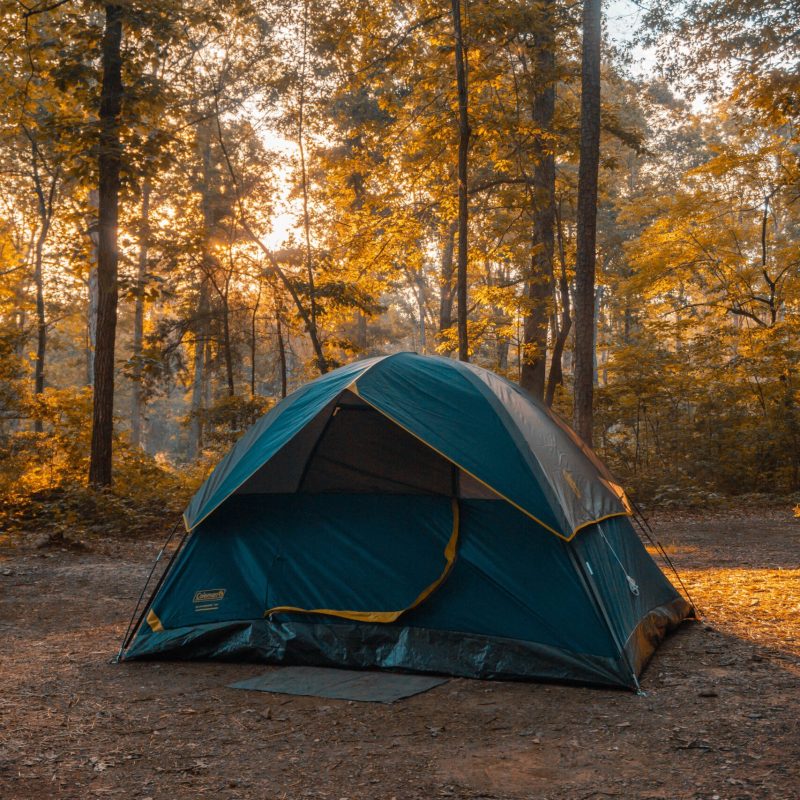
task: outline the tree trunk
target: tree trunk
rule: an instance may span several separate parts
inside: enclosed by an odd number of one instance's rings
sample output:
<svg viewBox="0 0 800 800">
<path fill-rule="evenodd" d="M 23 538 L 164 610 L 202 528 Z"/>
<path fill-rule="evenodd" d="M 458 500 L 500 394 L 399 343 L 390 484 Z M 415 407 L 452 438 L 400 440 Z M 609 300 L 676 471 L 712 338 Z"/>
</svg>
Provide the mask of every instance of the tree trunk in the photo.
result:
<svg viewBox="0 0 800 800">
<path fill-rule="evenodd" d="M 143 406 L 142 373 L 141 359 L 143 350 L 143 334 L 145 293 L 149 240 L 149 210 L 151 187 L 149 181 L 145 180 L 142 186 L 142 194 L 140 218 L 140 231 L 136 289 L 135 294 L 134 327 L 132 349 L 131 441 L 132 446 L 136 448 L 141 447 Z"/>
<path fill-rule="evenodd" d="M 222 353 L 224 361 L 228 396 L 233 397 L 235 393 L 230 325 L 229 291 L 234 265 L 231 261 L 225 275 L 224 284 L 220 285 L 218 278 L 223 268 L 212 249 L 212 238 L 217 227 L 221 192 L 216 182 L 216 174 L 213 168 L 209 124 L 203 121 L 198 127 L 198 139 L 203 177 L 201 189 L 201 207 L 204 221 L 202 260 L 203 282 L 213 287 L 221 303 L 222 343 Z M 210 313 L 210 306 L 206 295 L 206 313 Z"/>
<path fill-rule="evenodd" d="M 509 337 L 505 335 L 501 336 L 496 333 L 496 343 L 495 347 L 496 361 L 496 369 L 500 374 L 504 374 L 508 369 L 508 361 L 510 346 L 510 341 Z M 496 275 L 492 270 L 491 266 L 487 266 L 487 282 L 490 286 L 503 285 L 507 285 L 509 281 L 510 277 L 507 267 L 502 266 Z M 504 309 L 498 306 L 491 306 L 491 313 L 492 317 L 505 327 L 511 323 L 511 319 Z"/>
<path fill-rule="evenodd" d="M 358 351 L 362 353 L 366 351 L 368 346 L 368 336 L 367 317 L 365 313 L 361 311 L 356 311 L 356 344 Z"/>
<path fill-rule="evenodd" d="M 89 190 L 88 201 L 90 212 L 87 222 L 87 235 L 90 241 L 89 270 L 87 281 L 86 347 L 86 386 L 94 387 L 94 356 L 96 348 L 98 292 L 97 267 L 99 240 L 99 222 L 97 218 L 97 210 L 99 201 L 97 189 Z"/>
<path fill-rule="evenodd" d="M 575 346 L 573 422 L 576 431 L 591 447 L 592 441 L 593 405 L 594 332 L 596 231 L 600 129 L 601 0 L 584 0 L 583 21 L 581 117 L 577 211 L 575 285 Z"/>
<path fill-rule="evenodd" d="M 44 369 L 46 352 L 47 332 L 42 264 L 43 256 L 42 252 L 46 229 L 41 229 L 36 246 L 34 276 L 36 291 L 37 343 L 35 368 L 34 389 L 36 395 L 41 395 L 44 389 L 45 377 Z M 37 418 L 34 423 L 34 431 L 41 433 L 43 429 L 41 419 Z"/>
<path fill-rule="evenodd" d="M 251 348 L 250 357 L 250 391 L 251 399 L 254 399 L 256 394 L 256 376 L 257 354 L 257 317 L 262 295 L 263 287 L 263 279 L 259 272 L 258 279 L 258 291 L 254 305 L 251 320 Z"/>
<path fill-rule="evenodd" d="M 414 291 L 414 295 L 417 302 L 418 314 L 419 352 L 424 354 L 427 349 L 426 318 L 426 278 L 423 264 L 418 272 L 407 271 L 408 277 Z"/>
<path fill-rule="evenodd" d="M 452 13 L 454 30 L 455 58 L 459 118 L 458 157 L 458 248 L 457 271 L 457 306 L 458 358 L 462 361 L 469 361 L 469 347 L 467 322 L 468 304 L 467 276 L 468 256 L 468 154 L 471 135 L 468 112 L 468 91 L 465 58 L 466 51 L 462 33 L 461 4 L 460 0 L 452 0 Z"/>
<path fill-rule="evenodd" d="M 593 365 L 592 377 L 593 387 L 599 387 L 598 337 L 599 329 L 602 324 L 602 317 L 601 313 L 603 305 L 604 293 L 604 286 L 595 286 L 594 318 L 592 351 Z"/>
<path fill-rule="evenodd" d="M 86 386 L 94 388 L 94 361 L 96 349 L 97 335 L 98 280 L 97 276 L 96 245 L 93 245 L 93 249 L 87 283 L 87 295 L 86 344 Z"/>
<path fill-rule="evenodd" d="M 221 294 L 222 310 L 223 336 L 223 352 L 225 361 L 228 396 L 235 397 L 235 388 L 233 368 L 233 357 L 231 340 L 230 325 L 229 286 L 230 281 L 228 276 L 225 283 L 224 293 Z"/>
<path fill-rule="evenodd" d="M 545 398 L 545 402 L 548 407 L 552 406 L 557 386 L 563 383 L 563 367 L 562 362 L 564 350 L 572 325 L 569 285 L 563 236 L 560 213 L 556 213 L 556 224 L 560 269 L 558 284 L 561 313 L 561 318 L 557 336 L 554 344 Z"/>
<path fill-rule="evenodd" d="M 94 363 L 94 379 L 93 416 L 89 476 L 90 484 L 101 487 L 110 485 L 112 480 L 112 456 L 115 340 L 117 317 L 118 285 L 117 277 L 118 257 L 117 242 L 121 152 L 119 121 L 123 91 L 121 74 L 122 6 L 105 5 L 106 22 L 102 45 L 103 74 L 99 115 L 100 124 L 99 175 L 99 223 L 97 344 Z"/>
<path fill-rule="evenodd" d="M 455 238 L 458 227 L 457 222 L 451 222 L 445 232 L 442 250 L 440 272 L 440 285 L 439 332 L 440 336 L 452 327 L 452 314 L 454 297 L 453 274 L 453 261 Z"/>
<path fill-rule="evenodd" d="M 282 329 L 280 311 L 276 316 L 276 333 L 278 349 L 281 386 L 281 397 L 284 398 L 287 396 L 287 363 L 285 347 Z"/>
<path fill-rule="evenodd" d="M 761 262 L 762 274 L 769 291 L 768 298 L 768 305 L 770 317 L 770 326 L 775 326 L 777 319 L 778 305 L 776 301 L 776 281 L 771 278 L 767 267 L 768 261 L 767 237 L 770 201 L 772 196 L 771 194 L 764 197 L 761 231 Z"/>
<path fill-rule="evenodd" d="M 542 400 L 544 396 L 546 372 L 547 339 L 549 315 L 548 304 L 550 297 L 550 280 L 541 272 L 543 260 L 538 253 L 532 257 L 532 275 L 526 286 L 526 297 L 528 304 L 523 326 L 523 358 L 520 377 L 521 386 L 537 399 Z"/>
<path fill-rule="evenodd" d="M 208 320 L 208 294 L 207 279 L 202 275 L 199 289 L 197 317 L 195 324 L 195 345 L 193 361 L 193 374 L 191 408 L 190 406 L 189 458 L 193 460 L 198 457 L 203 447 L 203 423 L 202 418 L 205 356 Z"/>
<path fill-rule="evenodd" d="M 45 378 L 45 362 L 47 339 L 46 311 L 44 297 L 43 256 L 44 245 L 49 231 L 52 215 L 52 202 L 55 189 L 55 178 L 53 178 L 49 193 L 49 202 L 45 195 L 39 168 L 39 153 L 36 141 L 30 134 L 32 162 L 32 172 L 39 216 L 39 229 L 34 248 L 34 279 L 36 294 L 37 342 L 34 376 L 34 391 L 37 396 L 43 393 Z M 40 434 L 43 430 L 42 420 L 37 418 L 34 422 L 34 431 Z"/>
<path fill-rule="evenodd" d="M 312 341 L 316 343 L 318 338 L 317 308 L 316 301 L 310 226 L 308 178 L 304 144 L 305 126 L 305 92 L 309 3 L 305 0 L 303 14 L 303 31 L 302 58 L 298 105 L 298 126 L 297 131 L 301 173 L 301 182 L 303 209 L 303 224 L 305 247 L 305 259 L 308 284 L 310 332 L 313 331 Z M 328 365 L 322 349 L 315 344 L 315 351 L 318 369 L 322 375 L 328 371 Z"/>
<path fill-rule="evenodd" d="M 529 304 L 523 327 L 523 345 L 525 357 L 521 368 L 521 385 L 537 399 L 543 400 L 545 392 L 546 364 L 549 306 L 553 276 L 555 201 L 555 159 L 548 136 L 552 130 L 555 107 L 555 50 L 552 7 L 552 0 L 548 0 L 543 7 L 543 15 L 536 38 L 535 71 L 536 88 L 532 100 L 532 119 L 537 130 L 533 145 L 533 171 L 531 193 L 533 218 L 531 274 L 525 290 Z"/>
</svg>

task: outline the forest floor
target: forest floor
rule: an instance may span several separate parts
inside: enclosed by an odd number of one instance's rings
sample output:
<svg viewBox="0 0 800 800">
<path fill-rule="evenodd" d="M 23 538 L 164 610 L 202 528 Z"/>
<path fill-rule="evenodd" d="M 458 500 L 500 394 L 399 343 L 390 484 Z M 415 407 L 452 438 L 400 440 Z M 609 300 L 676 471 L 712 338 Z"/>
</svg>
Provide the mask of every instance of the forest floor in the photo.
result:
<svg viewBox="0 0 800 800">
<path fill-rule="evenodd" d="M 110 663 L 157 546 L 154 541 L 93 537 L 81 548 L 38 547 L 19 536 L 0 538 L 0 795 L 5 800 L 49 798 L 311 798 L 401 800 L 444 797 L 573 800 L 635 799 L 796 800 L 800 797 L 800 526 L 788 510 L 744 509 L 704 516 L 675 513 L 657 518 L 657 530 L 704 615 L 702 622 L 685 624 L 661 646 L 643 677 L 644 697 L 625 692 L 552 685 L 454 680 L 392 706 L 231 690 L 227 684 L 263 673 L 268 667 L 250 664 L 188 663 Z"/>
</svg>

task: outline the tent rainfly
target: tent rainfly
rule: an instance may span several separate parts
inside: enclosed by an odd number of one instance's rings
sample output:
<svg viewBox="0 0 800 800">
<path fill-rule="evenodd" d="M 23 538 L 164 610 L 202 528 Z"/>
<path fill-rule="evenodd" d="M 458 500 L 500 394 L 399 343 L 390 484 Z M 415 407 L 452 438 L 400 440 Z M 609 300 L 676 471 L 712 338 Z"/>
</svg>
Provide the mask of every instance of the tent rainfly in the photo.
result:
<svg viewBox="0 0 800 800">
<path fill-rule="evenodd" d="M 401 353 L 355 362 L 308 383 L 283 400 L 244 434 L 191 500 L 183 518 L 188 533 L 123 647 L 122 660 L 149 658 L 253 660 L 274 663 L 411 670 L 478 678 L 554 680 L 637 689 L 639 675 L 662 637 L 693 612 L 651 558 L 632 527 L 627 496 L 600 461 L 560 419 L 513 384 L 482 368 L 449 359 Z"/>
</svg>

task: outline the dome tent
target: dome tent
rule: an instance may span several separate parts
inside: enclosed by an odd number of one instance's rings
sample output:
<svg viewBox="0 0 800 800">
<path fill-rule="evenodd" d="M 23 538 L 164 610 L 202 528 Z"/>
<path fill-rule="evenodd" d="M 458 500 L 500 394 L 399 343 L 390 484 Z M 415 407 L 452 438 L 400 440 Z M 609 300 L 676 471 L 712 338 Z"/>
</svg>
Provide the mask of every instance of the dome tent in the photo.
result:
<svg viewBox="0 0 800 800">
<path fill-rule="evenodd" d="M 312 381 L 285 398 L 243 435 L 191 500 L 183 518 L 190 536 L 171 562 L 123 652 L 123 660 L 152 657 L 190 659 L 221 658 L 296 664 L 404 669 L 483 678 L 544 679 L 637 688 L 639 675 L 661 638 L 692 611 L 650 557 L 631 525 L 625 494 L 599 460 L 561 420 L 515 385 L 474 365 L 443 358 L 401 353 L 356 362 Z"/>
</svg>

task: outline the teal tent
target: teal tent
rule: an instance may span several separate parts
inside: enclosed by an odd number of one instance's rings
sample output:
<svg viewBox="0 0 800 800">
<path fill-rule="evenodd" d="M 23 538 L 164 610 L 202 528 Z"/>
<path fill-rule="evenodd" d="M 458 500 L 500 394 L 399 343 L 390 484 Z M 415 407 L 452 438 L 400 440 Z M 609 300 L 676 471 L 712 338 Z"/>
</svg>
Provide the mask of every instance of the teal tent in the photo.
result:
<svg viewBox="0 0 800 800">
<path fill-rule="evenodd" d="M 663 635 L 692 612 L 651 558 L 632 527 L 627 497 L 598 459 L 560 419 L 513 384 L 488 371 L 450 359 L 403 353 L 356 362 L 312 381 L 283 400 L 243 435 L 192 499 L 183 517 L 188 534 L 123 649 L 122 658 L 229 659 L 363 668 L 378 667 L 486 678 L 545 679 L 637 688 L 639 675 Z"/>
</svg>

